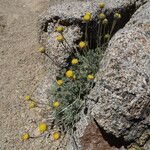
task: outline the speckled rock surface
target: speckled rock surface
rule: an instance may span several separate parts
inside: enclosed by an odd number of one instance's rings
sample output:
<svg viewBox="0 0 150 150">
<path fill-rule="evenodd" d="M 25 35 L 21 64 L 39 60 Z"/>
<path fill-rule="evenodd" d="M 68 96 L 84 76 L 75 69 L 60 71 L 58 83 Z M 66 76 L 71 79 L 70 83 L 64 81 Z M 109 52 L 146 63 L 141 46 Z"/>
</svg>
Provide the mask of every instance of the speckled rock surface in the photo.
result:
<svg viewBox="0 0 150 150">
<path fill-rule="evenodd" d="M 57 16 L 63 20 L 69 20 L 73 22 L 75 18 L 75 20 L 81 20 L 81 18 L 85 13 L 86 12 L 91 12 L 93 15 L 94 17 L 100 10 L 98 5 L 101 1 L 102 2 L 101 0 L 83 0 L 85 1 L 74 2 L 59 4 L 55 6 L 51 7 L 50 8 L 47 13 L 44 17 L 47 21 L 48 20 L 52 18 Z M 118 9 L 125 8 L 129 6 L 134 5 L 136 6 L 141 5 L 141 4 L 146 2 L 146 0 L 142 1 L 143 0 L 125 0 L 127 1 L 121 0 L 103 0 L 103 1 L 106 5 L 106 9 L 107 11 L 110 10 L 110 11 Z"/>
<path fill-rule="evenodd" d="M 104 150 L 126 150 L 126 149 L 122 143 L 122 141 L 120 140 L 115 140 L 117 139 L 113 136 L 108 134 L 107 136 L 105 132 L 102 128 L 100 128 L 98 127 L 96 122 L 88 115 L 87 116 L 82 113 L 81 114 L 81 119 L 76 125 L 76 129 L 77 129 L 74 133 L 74 139 L 71 138 L 69 142 L 67 143 L 66 148 L 68 150 Z"/>
<path fill-rule="evenodd" d="M 149 75 L 150 77 L 149 67 L 150 51 L 148 35 L 149 29 L 148 16 L 149 8 L 146 4 L 135 13 L 125 28 L 119 31 L 111 40 L 105 56 L 101 64 L 101 67 L 97 75 L 95 88 L 91 92 L 89 96 L 89 109 L 88 116 L 81 114 L 81 119 L 77 124 L 77 129 L 75 132 L 75 139 L 70 139 L 65 148 L 68 150 L 76 150 L 75 142 L 80 150 L 116 150 L 125 149 L 122 144 L 118 149 L 115 144 L 114 147 L 108 142 L 106 140 L 98 129 L 98 126 L 90 119 L 94 117 L 98 124 L 108 132 L 112 133 L 117 137 L 123 137 L 127 140 L 131 140 L 139 137 L 142 133 L 149 125 L 148 110 L 149 112 Z M 67 39 L 71 48 L 72 49 L 75 42 L 81 38 L 82 34 L 79 24 L 83 15 L 86 11 L 90 11 L 94 17 L 99 12 L 97 4 L 101 1 L 95 0 L 96 1 L 63 3 L 63 4 L 54 6 L 49 8 L 48 11 L 41 15 L 39 23 L 39 41 L 46 47 L 46 51 L 52 59 L 57 60 L 58 64 L 64 64 L 64 58 L 68 57 L 68 54 L 62 45 L 56 42 L 55 38 L 58 34 L 54 30 L 58 20 L 62 19 L 61 25 L 65 26 L 65 30 L 64 35 Z M 119 9 L 125 9 L 132 6 L 137 7 L 146 1 L 110 1 L 105 1 L 107 6 L 107 10 L 109 13 Z M 53 81 L 50 78 L 51 75 L 45 79 L 42 86 L 38 90 L 39 95 L 45 101 L 48 97 L 48 90 Z M 137 16 L 142 16 L 143 11 L 145 13 L 143 20 Z M 57 72 L 54 67 L 54 74 Z"/>
<path fill-rule="evenodd" d="M 52 6 L 39 17 L 39 23 L 38 21 L 39 31 L 39 39 L 40 43 L 46 47 L 47 51 L 52 59 L 57 60 L 57 63 L 65 65 L 64 58 L 68 57 L 68 54 L 62 45 L 63 44 L 58 44 L 58 43 L 55 39 L 55 38 L 57 34 L 58 33 L 54 32 L 56 24 L 59 19 L 61 20 L 61 24 L 65 26 L 66 30 L 65 31 L 65 37 L 69 43 L 70 47 L 69 51 L 71 51 L 74 46 L 74 45 L 77 41 L 81 39 L 83 33 L 80 31 L 82 19 L 82 17 L 85 13 L 86 12 L 91 12 L 93 17 L 92 17 L 94 21 L 96 19 L 95 18 L 100 11 L 100 10 L 98 6 L 99 2 L 101 2 L 100 0 L 88 1 L 84 0 L 84 1 L 64 2 L 63 4 L 59 4 L 54 6 Z M 112 1 L 104 0 L 103 2 L 107 3 L 106 4 L 106 10 L 103 11 L 105 11 L 109 14 L 114 11 L 117 10 L 122 10 L 125 14 L 125 10 L 129 7 L 138 7 L 146 1 L 146 0 L 143 1 L 139 0 L 126 0 L 128 1 L 120 0 L 110 0 Z"/>
<path fill-rule="evenodd" d="M 150 125 L 150 37 L 150 3 L 146 3 L 135 13 L 129 22 L 124 28 L 117 32 L 115 36 L 111 40 L 107 49 L 104 58 L 101 63 L 101 67 L 97 75 L 96 80 L 96 85 L 89 95 L 89 99 L 93 100 L 97 104 L 94 104 L 90 114 L 95 118 L 99 125 L 105 129 L 108 132 L 113 134 L 117 137 L 124 137 L 124 139 L 128 141 L 133 140 L 141 136 L 144 130 L 148 129 Z"/>
<path fill-rule="evenodd" d="M 148 140 L 146 144 L 145 144 L 143 149 L 145 150 L 149 150 L 150 148 L 150 139 L 149 142 Z"/>
</svg>

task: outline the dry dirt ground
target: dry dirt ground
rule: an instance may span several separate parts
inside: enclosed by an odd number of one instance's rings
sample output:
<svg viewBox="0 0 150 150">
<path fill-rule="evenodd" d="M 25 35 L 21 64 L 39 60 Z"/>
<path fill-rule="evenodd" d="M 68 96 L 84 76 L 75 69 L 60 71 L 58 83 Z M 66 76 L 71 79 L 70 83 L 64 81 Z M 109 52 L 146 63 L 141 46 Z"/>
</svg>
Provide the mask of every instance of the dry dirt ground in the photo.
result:
<svg viewBox="0 0 150 150">
<path fill-rule="evenodd" d="M 24 143 L 20 139 L 21 134 L 25 131 L 30 131 L 33 123 L 37 124 L 35 116 L 36 116 L 35 112 L 29 110 L 27 105 L 23 99 L 24 95 L 28 94 L 33 95 L 38 85 L 40 80 L 45 76 L 46 72 L 44 65 L 44 56 L 43 56 L 36 52 L 38 46 L 37 23 L 37 19 L 40 13 L 50 5 L 52 5 L 58 2 L 60 3 L 64 2 L 61 0 L 0 0 L 0 150 L 39 150 L 43 150 L 54 149 L 50 147 L 50 142 L 42 138 L 36 139 L 32 139 Z"/>
</svg>

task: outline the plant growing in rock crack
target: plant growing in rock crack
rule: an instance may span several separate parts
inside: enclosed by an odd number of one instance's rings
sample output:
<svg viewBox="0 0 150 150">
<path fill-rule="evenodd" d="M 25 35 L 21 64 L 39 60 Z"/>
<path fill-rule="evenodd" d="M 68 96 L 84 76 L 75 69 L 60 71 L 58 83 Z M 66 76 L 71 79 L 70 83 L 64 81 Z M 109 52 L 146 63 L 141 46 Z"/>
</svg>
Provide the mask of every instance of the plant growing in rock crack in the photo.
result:
<svg viewBox="0 0 150 150">
<path fill-rule="evenodd" d="M 89 31 L 90 23 L 92 20 L 92 15 L 90 12 L 86 12 L 82 19 L 85 27 L 85 31 L 83 39 L 76 45 L 72 49 L 67 41 L 64 34 L 65 27 L 59 25 L 54 29 L 60 34 L 56 37 L 56 41 L 60 43 L 64 47 L 64 51 L 70 55 L 66 60 L 67 66 L 63 67 L 54 60 L 48 55 L 43 47 L 39 48 L 39 52 L 43 53 L 50 58 L 52 62 L 60 68 L 59 76 L 57 76 L 55 87 L 51 92 L 53 96 L 53 100 L 50 100 L 50 105 L 53 109 L 52 115 L 54 120 L 54 124 L 58 127 L 60 131 L 64 131 L 64 134 L 68 132 L 73 133 L 73 129 L 76 123 L 80 118 L 80 111 L 86 107 L 86 96 L 94 85 L 94 81 L 95 75 L 99 69 L 99 63 L 103 57 L 106 47 L 112 35 L 115 26 L 120 18 L 121 20 L 121 14 L 117 12 L 115 13 L 111 28 L 109 28 L 108 24 L 111 24 L 104 11 L 105 3 L 100 3 L 99 5 L 101 13 L 97 17 L 98 21 L 97 26 L 97 33 L 96 42 L 97 46 L 94 50 L 90 48 L 91 40 L 88 33 Z M 52 135 L 54 139 L 60 139 L 60 132 L 56 132 Z M 39 128 L 43 132 L 47 129 L 47 125 L 43 123 Z M 30 136 L 27 132 L 23 137 L 24 140 L 28 140 Z M 38 104 L 32 101 L 31 108 L 38 107 Z M 28 95 L 25 100 L 31 100 Z"/>
<path fill-rule="evenodd" d="M 58 103 L 59 101 L 59 106 L 57 107 L 53 106 L 54 111 L 53 115 L 55 119 L 55 123 L 62 129 L 66 131 L 70 130 L 71 129 L 75 126 L 75 124 L 80 118 L 79 114 L 80 110 L 86 107 L 86 96 L 94 85 L 94 78 L 99 68 L 99 63 L 101 60 L 105 51 L 107 44 L 111 37 L 115 26 L 118 20 L 121 19 L 121 14 L 117 12 L 114 15 L 114 20 L 110 29 L 107 29 L 107 28 L 109 21 L 106 15 L 103 10 L 105 6 L 102 2 L 100 5 L 101 12 L 98 17 L 98 23 L 97 44 L 97 48 L 95 49 L 91 49 L 89 48 L 88 33 L 89 24 L 92 19 L 92 15 L 90 12 L 86 12 L 84 16 L 83 17 L 83 22 L 85 25 L 85 32 L 83 41 L 80 41 L 78 45 L 77 45 L 75 49 L 71 49 L 63 33 L 64 29 L 64 27 L 58 26 L 56 31 L 60 33 L 60 35 L 56 37 L 56 40 L 62 44 L 63 44 L 65 49 L 69 49 L 66 51 L 71 51 L 69 59 L 65 62 L 69 62 L 68 63 L 67 67 L 61 69 L 60 74 L 57 78 L 57 84 L 58 84 L 54 92 L 53 91 L 54 104 L 56 100 Z"/>
</svg>

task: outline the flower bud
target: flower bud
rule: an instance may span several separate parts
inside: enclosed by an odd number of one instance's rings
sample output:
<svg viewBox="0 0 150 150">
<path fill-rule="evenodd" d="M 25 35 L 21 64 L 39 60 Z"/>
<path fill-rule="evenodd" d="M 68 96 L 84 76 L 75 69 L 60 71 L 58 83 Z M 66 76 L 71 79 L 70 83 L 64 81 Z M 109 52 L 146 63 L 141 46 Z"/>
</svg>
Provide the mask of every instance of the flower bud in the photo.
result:
<svg viewBox="0 0 150 150">
<path fill-rule="evenodd" d="M 99 16 L 100 19 L 103 20 L 107 17 L 106 16 L 104 13 L 100 13 Z"/>
<path fill-rule="evenodd" d="M 101 2 L 100 4 L 99 2 L 99 6 L 102 10 L 105 6 L 105 3 Z"/>
</svg>

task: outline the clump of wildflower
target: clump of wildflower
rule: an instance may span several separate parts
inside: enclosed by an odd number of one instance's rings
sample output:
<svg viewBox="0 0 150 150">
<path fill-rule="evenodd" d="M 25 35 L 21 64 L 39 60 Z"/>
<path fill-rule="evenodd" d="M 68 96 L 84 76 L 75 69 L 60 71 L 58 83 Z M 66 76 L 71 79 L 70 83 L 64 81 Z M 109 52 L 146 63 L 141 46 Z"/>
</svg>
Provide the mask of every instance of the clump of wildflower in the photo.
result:
<svg viewBox="0 0 150 150">
<path fill-rule="evenodd" d="M 85 42 L 81 41 L 79 44 L 79 48 L 82 49 L 86 48 L 86 46 L 87 46 Z"/>
<path fill-rule="evenodd" d="M 33 101 L 31 103 L 30 101 L 29 108 L 31 109 L 36 107 L 37 105 L 37 103 Z"/>
<path fill-rule="evenodd" d="M 74 58 L 73 60 L 72 58 L 71 64 L 74 65 L 78 64 L 78 59 Z"/>
<path fill-rule="evenodd" d="M 63 80 L 58 80 L 56 81 L 59 86 L 61 86 L 63 84 Z"/>
<path fill-rule="evenodd" d="M 62 33 L 64 31 L 64 27 L 62 26 L 58 26 L 57 28 L 56 26 L 56 31 L 60 33 Z"/>
<path fill-rule="evenodd" d="M 92 80 L 94 79 L 94 75 L 90 74 L 87 76 L 87 79 Z"/>
<path fill-rule="evenodd" d="M 103 25 L 107 25 L 108 23 L 108 19 L 106 17 L 102 22 Z"/>
<path fill-rule="evenodd" d="M 100 13 L 99 16 L 100 20 L 104 20 L 106 17 L 107 16 L 103 13 Z"/>
<path fill-rule="evenodd" d="M 64 41 L 64 37 L 62 35 L 58 35 L 56 38 L 57 41 L 59 42 L 63 42 Z"/>
<path fill-rule="evenodd" d="M 43 47 L 41 47 L 37 50 L 41 53 L 45 53 L 45 48 Z"/>
<path fill-rule="evenodd" d="M 30 137 L 29 133 L 24 133 L 22 136 L 22 140 L 25 141 L 29 139 Z"/>
<path fill-rule="evenodd" d="M 47 129 L 48 128 L 46 123 L 40 123 L 38 128 L 41 133 L 45 132 Z"/>
<path fill-rule="evenodd" d="M 25 98 L 25 100 L 30 101 L 31 99 L 32 98 L 28 95 L 26 95 Z"/>
<path fill-rule="evenodd" d="M 115 19 L 117 20 L 121 19 L 121 14 L 119 13 L 115 13 L 114 16 Z"/>
<path fill-rule="evenodd" d="M 66 73 L 66 76 L 70 78 L 74 76 L 74 72 L 72 70 L 68 70 Z"/>
<path fill-rule="evenodd" d="M 105 6 L 105 3 L 101 2 L 100 4 L 99 2 L 99 6 L 102 10 Z"/>
<path fill-rule="evenodd" d="M 60 137 L 60 133 L 58 132 L 54 132 L 53 134 L 53 138 L 54 140 L 58 140 Z"/>
<path fill-rule="evenodd" d="M 58 107 L 60 106 L 60 102 L 56 101 L 54 102 L 53 103 L 53 107 L 57 108 Z"/>
<path fill-rule="evenodd" d="M 91 20 L 91 13 L 87 12 L 83 17 L 83 21 L 86 21 L 87 22 Z"/>
</svg>

